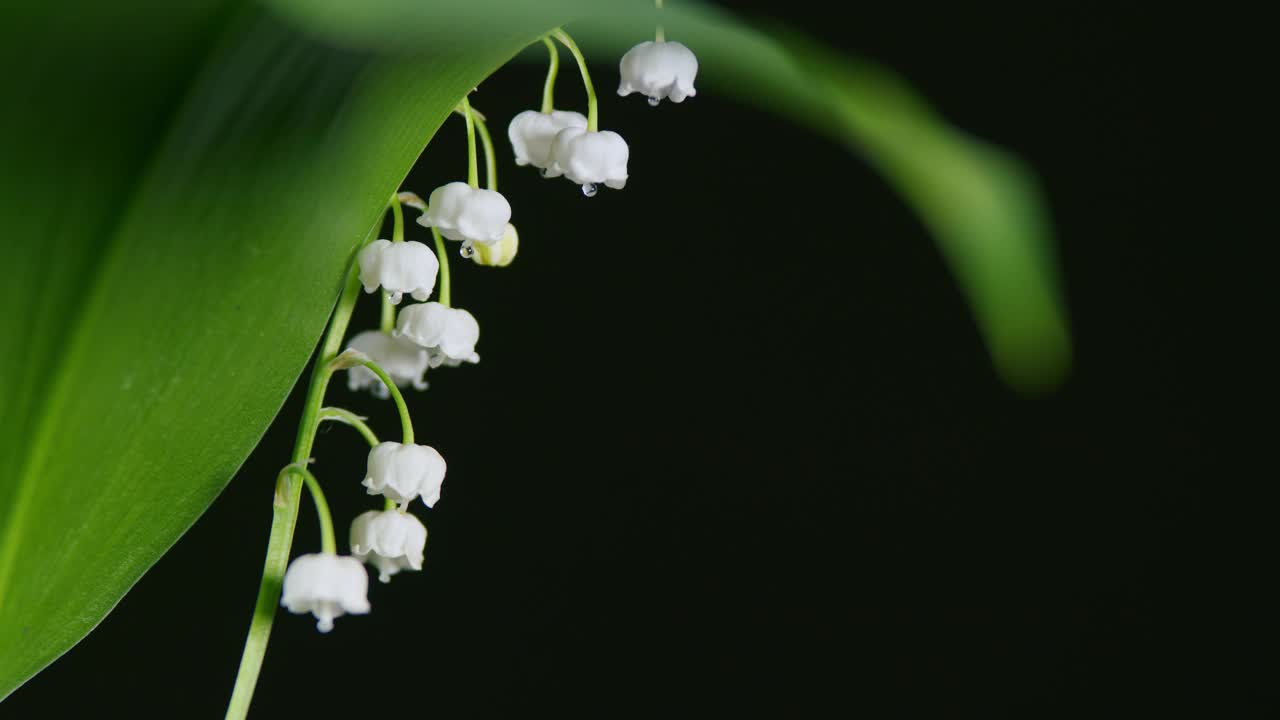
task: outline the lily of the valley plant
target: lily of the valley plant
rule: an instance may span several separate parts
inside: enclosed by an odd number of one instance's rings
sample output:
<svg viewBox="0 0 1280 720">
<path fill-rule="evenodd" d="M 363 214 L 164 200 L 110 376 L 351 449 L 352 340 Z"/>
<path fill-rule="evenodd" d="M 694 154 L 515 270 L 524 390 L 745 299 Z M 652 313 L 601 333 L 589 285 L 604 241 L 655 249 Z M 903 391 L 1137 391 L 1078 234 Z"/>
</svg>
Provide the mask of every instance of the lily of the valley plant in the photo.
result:
<svg viewBox="0 0 1280 720">
<path fill-rule="evenodd" d="M 340 617 L 373 613 L 366 565 L 373 566 L 383 584 L 402 572 L 423 570 L 428 528 L 414 512 L 433 508 L 441 499 L 448 464 L 442 454 L 417 438 L 403 392 L 427 390 L 429 372 L 478 362 L 479 321 L 467 310 L 453 305 L 448 242 L 458 243 L 457 253 L 478 265 L 502 268 L 512 263 L 520 247 L 511 204 L 498 190 L 496 152 L 484 117 L 465 96 L 454 110 L 466 124 L 467 180 L 450 180 L 431 191 L 425 203 L 415 192 L 401 191 L 390 198 L 391 239 L 375 239 L 360 249 L 326 333 L 322 353 L 312 376 L 293 458 L 280 472 L 277 483 L 278 509 L 305 486 L 315 507 L 321 531 L 321 548 L 294 557 L 285 567 L 291 544 L 292 520 L 277 512 L 257 604 L 227 717 L 245 717 L 257 680 L 277 603 L 295 614 L 313 614 L 319 632 L 330 633 Z M 585 57 L 568 33 L 558 28 L 540 39 L 549 51 L 549 65 L 540 109 L 521 112 L 508 125 L 516 165 L 533 165 L 547 178 L 563 177 L 580 186 L 584 196 L 594 196 L 600 187 L 625 188 L 630 148 L 619 133 L 600 129 L 598 102 Z M 370 445 L 366 476 L 337 482 L 358 482 L 381 503 L 351 520 L 347 555 L 342 553 L 319 476 L 311 468 L 311 454 L 319 425 L 329 420 L 353 427 Z M 696 56 L 683 44 L 665 41 L 660 27 L 655 41 L 638 44 L 621 59 L 619 95 L 641 92 L 655 106 L 664 98 L 677 103 L 695 95 Z M 328 383 L 335 373 L 346 372 L 348 387 L 394 401 L 400 420 L 400 441 L 383 440 L 363 418 L 344 408 L 322 405 Z M 576 61 L 587 95 L 587 114 L 556 109 L 553 95 L 560 58 L 556 42 L 566 47 Z M 358 331 L 344 342 L 349 320 L 361 291 L 381 297 L 381 326 Z M 432 246 L 405 238 L 404 207 L 418 211 L 417 224 L 430 230 Z M 485 155 L 485 187 L 480 187 L 477 137 Z"/>
</svg>

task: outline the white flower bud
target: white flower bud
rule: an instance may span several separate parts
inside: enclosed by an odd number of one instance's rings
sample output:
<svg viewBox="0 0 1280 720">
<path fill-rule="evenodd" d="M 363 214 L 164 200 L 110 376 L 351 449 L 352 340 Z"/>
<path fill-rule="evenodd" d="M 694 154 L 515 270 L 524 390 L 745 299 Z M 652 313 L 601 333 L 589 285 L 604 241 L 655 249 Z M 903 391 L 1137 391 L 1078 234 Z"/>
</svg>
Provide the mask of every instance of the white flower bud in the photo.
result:
<svg viewBox="0 0 1280 720">
<path fill-rule="evenodd" d="M 334 619 L 345 614 L 366 614 L 371 610 L 367 598 L 368 576 L 361 562 L 351 557 L 322 553 L 301 555 L 291 562 L 284 576 L 281 604 L 294 614 L 310 612 L 318 618 L 317 627 L 320 632 L 330 632 Z"/>
<path fill-rule="evenodd" d="M 386 372 L 399 387 L 411 386 L 418 390 L 427 389 L 427 383 L 423 377 L 429 365 L 429 355 L 427 351 L 406 339 L 376 330 L 367 330 L 356 335 L 348 344 L 346 349 L 364 353 Z M 358 365 L 348 369 L 348 388 L 352 391 L 359 391 L 368 388 L 377 397 L 384 399 L 389 398 L 389 391 L 380 379 L 366 367 Z"/>
<path fill-rule="evenodd" d="M 380 239 L 366 245 L 358 255 L 361 281 L 367 293 L 372 293 L 380 286 L 388 293 L 393 304 L 398 304 L 405 293 L 411 294 L 415 300 L 426 301 L 434 288 L 439 268 L 439 262 L 434 253 L 424 244 L 412 241 L 395 243 L 384 239 Z"/>
<path fill-rule="evenodd" d="M 628 51 L 620 61 L 621 80 L 618 90 L 618 95 L 625 96 L 637 91 L 649 97 L 651 105 L 656 105 L 664 98 L 680 104 L 686 97 L 696 96 L 694 82 L 698 68 L 698 62 L 693 52 L 683 44 L 676 42 L 642 42 Z"/>
<path fill-rule="evenodd" d="M 588 120 L 580 113 L 568 111 L 553 111 L 549 114 L 527 109 L 514 117 L 508 128 L 508 136 L 514 150 L 516 163 L 521 166 L 530 165 L 547 170 L 552 164 L 551 150 L 556 134 L 565 128 L 572 127 L 586 129 Z"/>
<path fill-rule="evenodd" d="M 552 152 L 554 173 L 562 174 L 572 181 L 584 186 L 584 192 L 594 195 L 594 186 L 589 191 L 587 187 L 602 184 L 615 189 L 623 189 L 628 178 L 627 167 L 629 148 L 621 136 L 613 131 L 592 132 L 579 128 L 567 128 L 557 133 Z"/>
<path fill-rule="evenodd" d="M 372 510 L 361 514 L 353 521 L 350 531 L 350 544 L 353 556 L 378 568 L 380 581 L 386 583 L 392 576 L 405 569 L 421 571 L 427 535 L 426 528 L 418 518 L 411 514 L 392 509 L 383 511 Z"/>
<path fill-rule="evenodd" d="M 496 267 L 505 267 L 512 262 L 518 251 L 519 239 L 515 226 L 509 223 L 502 239 L 498 244 L 490 245 L 476 244 L 472 246 L 471 258 L 477 265 Z"/>
<path fill-rule="evenodd" d="M 440 454 L 432 447 L 414 444 L 406 445 L 395 442 L 383 442 L 371 449 L 368 457 L 367 476 L 363 482 L 369 495 L 382 495 L 397 503 L 407 503 L 420 496 L 427 507 L 431 507 L 439 500 L 441 488 L 446 472 L 446 463 Z"/>
<path fill-rule="evenodd" d="M 500 193 L 491 190 L 474 188 L 463 182 L 451 182 L 437 188 L 431 194 L 427 211 L 416 219 L 418 223 L 426 227 L 435 227 L 446 239 L 487 244 L 499 243 L 511 216 L 511 208 L 507 200 Z"/>
<path fill-rule="evenodd" d="M 467 310 L 446 307 L 437 301 L 409 306 L 399 313 L 395 335 L 409 339 L 426 350 L 430 367 L 445 365 L 455 367 L 464 362 L 477 363 L 479 358 L 474 349 L 480 334 L 478 323 Z"/>
</svg>

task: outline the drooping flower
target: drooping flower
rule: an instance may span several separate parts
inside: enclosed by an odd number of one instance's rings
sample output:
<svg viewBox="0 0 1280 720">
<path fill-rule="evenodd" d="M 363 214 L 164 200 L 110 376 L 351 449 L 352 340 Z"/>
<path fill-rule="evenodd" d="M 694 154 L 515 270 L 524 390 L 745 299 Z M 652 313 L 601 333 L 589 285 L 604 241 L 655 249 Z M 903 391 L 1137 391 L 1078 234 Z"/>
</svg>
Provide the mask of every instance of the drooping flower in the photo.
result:
<svg viewBox="0 0 1280 720">
<path fill-rule="evenodd" d="M 627 180 L 627 163 L 629 156 L 629 149 L 624 139 L 617 133 L 610 131 L 590 131 L 579 128 L 567 128 L 557 134 L 552 150 L 553 172 L 564 175 L 570 180 L 583 186 L 583 192 L 589 196 L 594 194 L 597 185 L 602 184 L 615 189 L 623 189 Z"/>
<path fill-rule="evenodd" d="M 361 281 L 367 293 L 372 293 L 380 286 L 387 292 L 392 303 L 397 304 L 401 301 L 403 294 L 411 294 L 414 299 L 424 301 L 429 297 L 434 287 L 439 268 L 439 262 L 432 250 L 420 242 L 393 242 L 380 238 L 370 243 L 361 250 L 358 256 Z"/>
<path fill-rule="evenodd" d="M 368 457 L 367 476 L 363 482 L 369 495 L 382 495 L 397 503 L 407 503 L 420 496 L 427 507 L 431 507 L 439 500 L 441 487 L 446 473 L 446 464 L 443 458 L 435 449 L 428 446 L 393 442 L 383 442 L 371 449 Z"/>
<path fill-rule="evenodd" d="M 405 569 L 421 570 L 427 536 L 426 528 L 418 518 L 411 514 L 395 509 L 381 511 L 372 510 L 361 514 L 353 521 L 350 531 L 350 544 L 353 556 L 359 560 L 375 566 L 379 571 L 379 581 L 387 583 L 392 576 Z"/>
<path fill-rule="evenodd" d="M 552 161 L 551 153 L 553 143 L 558 132 L 566 128 L 573 127 L 584 129 L 587 127 L 587 118 L 578 112 L 553 110 L 549 113 L 528 110 L 515 115 L 508 128 L 508 136 L 514 150 L 516 163 L 521 166 L 530 165 L 546 170 L 550 168 Z"/>
<path fill-rule="evenodd" d="M 406 339 L 376 330 L 367 330 L 356 335 L 349 343 L 346 349 L 359 351 L 367 355 L 390 376 L 398 387 L 412 386 L 415 390 L 425 390 L 428 385 L 423 377 L 429 365 L 429 355 L 427 351 Z M 367 367 L 359 365 L 348 368 L 348 388 L 352 391 L 368 389 L 377 397 L 384 399 L 389 398 L 389 391 L 383 382 Z"/>
<path fill-rule="evenodd" d="M 625 96 L 637 91 L 648 96 L 650 104 L 655 106 L 664 98 L 677 103 L 696 95 L 694 83 L 698 68 L 697 58 L 689 48 L 678 42 L 641 42 L 625 53 L 620 62 L 621 79 L 618 90 L 618 95 Z"/>
<path fill-rule="evenodd" d="M 445 365 L 455 367 L 464 362 L 477 363 L 479 358 L 474 349 L 479 337 L 479 324 L 467 310 L 447 307 L 436 301 L 409 306 L 399 313 L 395 334 L 409 340 L 426 350 L 430 367 Z"/>
<path fill-rule="evenodd" d="M 318 618 L 317 627 L 320 632 L 330 632 L 334 619 L 345 614 L 366 614 L 371 610 L 367 598 L 368 576 L 361 562 L 351 557 L 321 553 L 300 555 L 291 562 L 284 576 L 281 604 L 294 614 L 310 612 Z"/>
<path fill-rule="evenodd" d="M 477 244 L 469 246 L 471 251 L 469 257 L 478 265 L 497 267 L 505 267 L 512 262 L 518 251 L 519 241 L 518 234 L 514 225 L 508 223 L 507 228 L 502 240 L 494 245 Z"/>
<path fill-rule="evenodd" d="M 446 239 L 458 241 L 492 244 L 500 242 L 511 217 L 511 208 L 507 200 L 498 192 L 486 189 L 474 188 L 463 182 L 451 182 L 437 188 L 431 194 L 426 212 L 416 220 L 420 225 L 437 228 Z"/>
</svg>

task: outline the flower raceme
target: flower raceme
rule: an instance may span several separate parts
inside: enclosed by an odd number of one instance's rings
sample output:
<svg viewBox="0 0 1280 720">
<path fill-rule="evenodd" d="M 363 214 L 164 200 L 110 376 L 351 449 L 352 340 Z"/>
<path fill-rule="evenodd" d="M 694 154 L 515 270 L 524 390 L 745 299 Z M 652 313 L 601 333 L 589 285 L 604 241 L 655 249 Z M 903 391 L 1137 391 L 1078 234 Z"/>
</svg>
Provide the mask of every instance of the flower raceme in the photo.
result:
<svg viewBox="0 0 1280 720">
<path fill-rule="evenodd" d="M 403 338 L 377 330 L 368 330 L 355 335 L 346 348 L 364 353 L 388 374 L 399 387 L 411 386 L 418 390 L 425 390 L 428 385 L 423 377 L 429 365 L 429 355 L 427 350 Z M 348 390 L 355 391 L 369 389 L 378 398 L 386 400 L 389 396 L 388 388 L 372 371 L 361 365 L 348 368 Z"/>
<path fill-rule="evenodd" d="M 587 118 L 578 112 L 554 110 L 548 113 L 531 110 L 526 110 L 515 116 L 508 127 L 508 136 L 514 151 L 516 164 L 520 166 L 532 165 L 543 170 L 549 170 L 552 164 L 552 147 L 557 134 L 562 130 L 572 127 L 586 130 L 587 126 Z"/>
<path fill-rule="evenodd" d="M 493 190 L 474 188 L 463 182 L 451 182 L 435 189 L 429 198 L 427 211 L 416 220 L 425 227 L 435 227 L 445 239 L 484 244 L 495 244 L 501 241 L 511 217 L 511 208 L 505 197 Z"/>
<path fill-rule="evenodd" d="M 457 367 L 463 362 L 478 363 L 480 358 L 474 349 L 479 337 L 480 330 L 476 319 L 466 310 L 447 307 L 435 301 L 407 307 L 398 314 L 395 334 L 420 346 L 427 352 L 429 365 L 434 368 L 443 365 Z"/>
<path fill-rule="evenodd" d="M 317 627 L 320 632 L 330 632 L 334 619 L 345 614 L 367 614 L 371 609 L 367 599 L 368 577 L 362 563 L 354 558 L 326 553 L 300 555 L 291 562 L 284 576 L 281 604 L 294 614 L 313 613 L 317 619 Z"/>
<path fill-rule="evenodd" d="M 447 467 L 443 458 L 435 449 L 428 446 L 390 442 L 383 442 L 372 448 L 368 456 L 367 475 L 363 483 L 369 495 L 382 495 L 396 503 L 407 504 L 419 496 L 428 508 L 438 502 Z"/>
<path fill-rule="evenodd" d="M 382 495 L 402 508 L 365 511 L 352 523 L 349 536 L 354 557 L 332 555 L 332 535 L 324 553 L 298 556 L 285 572 L 282 603 L 294 613 L 313 612 L 322 631 L 331 630 L 333 619 L 347 613 L 368 613 L 366 562 L 376 567 L 383 582 L 404 569 L 421 570 L 427 532 L 421 521 L 403 510 L 415 497 L 431 508 L 439 499 L 447 467 L 443 457 L 430 446 L 383 441 L 370 449 L 364 486 L 370 495 Z M 399 304 L 405 294 L 422 303 L 385 313 L 383 329 L 357 333 L 346 348 L 361 353 L 398 387 L 426 388 L 425 373 L 430 368 L 478 362 L 479 323 L 468 311 L 447 306 L 447 291 L 440 302 L 428 302 L 442 269 L 442 259 L 423 243 L 402 240 L 399 205 L 395 205 L 396 241 L 377 239 L 358 252 L 359 281 L 368 294 L 381 289 L 392 304 Z M 622 190 L 628 179 L 629 146 L 617 132 L 596 130 L 596 99 L 581 55 L 567 35 L 558 29 L 554 34 L 576 55 L 588 93 L 589 115 L 553 109 L 550 90 L 544 90 L 544 111 L 522 111 L 509 123 L 508 132 L 517 165 L 534 165 L 548 177 L 565 176 L 591 196 L 599 185 Z M 497 190 L 475 187 L 475 149 L 468 116 L 471 183 L 451 182 L 434 189 L 427 204 L 411 193 L 397 193 L 392 201 L 423 210 L 417 224 L 435 229 L 445 239 L 463 242 L 464 255 L 485 266 L 508 266 L 518 250 L 519 236 L 511 220 L 511 205 Z M 636 44 L 620 61 L 619 95 L 641 92 L 655 104 L 665 98 L 677 103 L 696 94 L 697 57 L 683 44 L 663 41 L 659 31 L 659 41 Z M 370 367 L 346 365 L 350 390 L 371 390 L 377 397 L 390 397 L 389 389 Z"/>
<path fill-rule="evenodd" d="M 369 563 L 378 569 L 380 582 L 387 583 L 392 576 L 405 569 L 421 571 L 427 537 L 427 530 L 420 520 L 411 514 L 395 509 L 381 511 L 373 510 L 361 514 L 353 521 L 350 531 L 350 544 L 353 556 L 360 561 Z"/>
<path fill-rule="evenodd" d="M 434 288 L 439 268 L 439 262 L 434 253 L 424 244 L 417 242 L 396 242 L 380 239 L 366 245 L 357 256 L 360 272 L 360 279 L 367 293 L 372 293 L 380 286 L 387 292 L 391 303 L 398 304 L 404 294 L 410 294 L 415 300 L 424 301 L 429 297 Z"/>
<path fill-rule="evenodd" d="M 418 497 L 429 509 L 438 502 L 448 466 L 433 447 L 415 444 L 408 406 L 398 387 L 425 389 L 427 369 L 478 362 L 479 323 L 468 311 L 450 307 L 450 277 L 443 239 L 462 242 L 462 255 L 483 266 L 508 266 L 518 251 L 519 239 L 508 200 L 496 191 L 496 163 L 486 121 L 465 98 L 458 103 L 468 129 L 468 182 L 449 182 L 433 190 L 428 204 L 412 192 L 396 192 L 388 206 L 393 218 L 393 240 L 380 239 L 367 244 L 357 255 L 359 285 L 348 284 L 330 319 L 322 356 L 311 384 L 295 450 L 296 457 L 308 457 L 321 419 L 340 419 L 358 429 L 371 444 L 363 486 L 371 496 L 385 496 L 388 508 L 360 513 L 349 527 L 351 556 L 337 556 L 332 519 L 321 485 L 304 460 L 287 465 L 277 482 L 277 509 L 259 597 L 280 603 L 293 614 L 312 613 L 321 632 L 329 632 L 338 616 L 369 613 L 367 564 L 377 569 L 382 583 L 404 570 L 422 570 L 427 536 L 426 525 L 405 510 Z M 619 133 L 598 130 L 598 103 L 583 54 L 569 36 L 559 27 L 541 39 L 552 51 L 541 111 L 521 111 L 507 126 L 517 165 L 538 166 L 546 177 L 565 176 L 592 196 L 600 185 L 622 190 L 628 179 L 629 146 Z M 678 103 L 693 95 L 698 63 L 693 53 L 681 43 L 664 42 L 660 26 L 655 41 L 635 45 L 620 61 L 619 95 L 641 92 L 655 105 L 665 98 Z M 348 370 L 348 388 L 396 400 L 406 442 L 381 442 L 360 416 L 339 407 L 321 415 L 327 378 L 319 373 Z M 300 476 L 311 495 L 321 527 L 322 553 L 300 555 L 285 567 L 285 556 L 275 548 L 290 546 L 299 488 L 283 481 Z M 270 628 L 270 616 L 255 612 L 228 716 L 245 717 Z M 553 38 L 569 49 L 577 62 L 587 96 L 587 114 L 555 110 L 553 94 L 558 58 Z M 343 353 L 332 353 L 333 336 L 344 334 L 362 285 L 364 292 L 384 291 L 380 329 L 363 331 L 350 338 Z M 403 240 L 405 206 L 422 211 L 417 224 L 435 229 L 437 253 L 423 243 Z M 478 187 L 476 134 L 485 147 L 488 190 Z M 405 294 L 420 302 L 397 309 Z M 440 280 L 439 302 L 428 301 Z"/>
<path fill-rule="evenodd" d="M 617 94 L 624 96 L 637 92 L 648 96 L 650 104 L 656 106 L 663 98 L 678 103 L 697 94 L 693 84 L 699 67 L 694 52 L 679 42 L 650 41 L 638 44 L 627 52 L 620 61 L 620 82 Z"/>
<path fill-rule="evenodd" d="M 624 139 L 617 133 L 610 131 L 592 131 L 580 128 L 572 127 L 559 131 L 553 144 L 550 176 L 563 175 L 571 181 L 583 186 L 584 194 L 594 195 L 596 185 L 602 184 L 614 189 L 623 189 L 628 178 L 627 167 L 629 149 Z"/>
</svg>

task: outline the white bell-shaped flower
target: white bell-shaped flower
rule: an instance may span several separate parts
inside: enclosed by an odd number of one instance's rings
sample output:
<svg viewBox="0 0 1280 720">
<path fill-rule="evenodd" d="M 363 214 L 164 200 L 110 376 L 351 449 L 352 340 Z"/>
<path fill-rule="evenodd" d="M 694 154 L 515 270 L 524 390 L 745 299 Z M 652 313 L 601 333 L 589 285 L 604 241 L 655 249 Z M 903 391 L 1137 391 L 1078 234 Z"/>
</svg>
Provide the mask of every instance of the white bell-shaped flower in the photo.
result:
<svg viewBox="0 0 1280 720">
<path fill-rule="evenodd" d="M 416 220 L 420 225 L 437 228 L 444 237 L 450 240 L 488 244 L 494 244 L 500 242 L 511 217 L 511 208 L 506 198 L 496 191 L 474 188 L 463 182 L 451 182 L 435 189 L 430 196 L 427 211 Z"/>
<path fill-rule="evenodd" d="M 397 503 L 407 503 L 420 496 L 427 507 L 431 507 L 439 500 L 441 488 L 446 472 L 446 464 L 442 456 L 434 449 L 428 446 L 413 444 L 406 445 L 395 442 L 383 442 L 371 449 L 368 457 L 367 476 L 363 482 L 369 495 L 382 495 Z"/>
<path fill-rule="evenodd" d="M 590 131 L 579 128 L 567 128 L 557 134 L 552 151 L 553 173 L 563 175 L 572 181 L 583 186 L 583 192 L 589 196 L 594 194 L 597 185 L 602 184 L 614 189 L 623 189 L 628 178 L 627 167 L 629 148 L 621 135 L 611 131 Z"/>
<path fill-rule="evenodd" d="M 334 619 L 345 614 L 367 614 L 371 609 L 367 599 L 368 577 L 362 563 L 351 557 L 321 553 L 301 555 L 291 562 L 284 576 L 281 604 L 294 614 L 310 612 L 318 618 L 317 627 L 320 632 L 330 632 Z"/>
<path fill-rule="evenodd" d="M 418 518 L 411 514 L 395 509 L 381 511 L 372 510 L 361 514 L 353 521 L 350 531 L 350 546 L 354 557 L 378 568 L 380 582 L 387 583 L 392 576 L 405 569 L 420 571 L 422 567 L 427 534 L 426 528 Z"/>
<path fill-rule="evenodd" d="M 419 391 L 428 388 L 424 376 L 429 364 L 429 353 L 409 340 L 376 330 L 369 330 L 357 334 L 349 343 L 346 349 L 359 351 L 367 355 L 392 378 L 398 387 L 411 386 Z M 348 388 L 354 392 L 368 388 L 377 397 L 384 399 L 389 398 L 389 391 L 383 382 L 367 367 L 360 365 L 348 369 Z"/>
<path fill-rule="evenodd" d="M 518 251 L 519 239 L 515 226 L 509 223 L 501 241 L 494 245 L 477 244 L 468 246 L 470 250 L 469 256 L 477 265 L 496 267 L 505 267 L 512 262 Z"/>
<path fill-rule="evenodd" d="M 479 358 L 474 349 L 480 334 L 478 323 L 472 315 L 465 310 L 447 307 L 437 302 L 410 305 L 398 314 L 395 335 L 409 339 L 426 350 L 430 367 L 445 365 L 455 367 L 464 362 L 477 363 Z"/>
<path fill-rule="evenodd" d="M 647 96 L 651 105 L 657 105 L 663 98 L 678 103 L 697 94 L 693 84 L 699 67 L 697 58 L 689 48 L 678 42 L 661 42 L 642 42 L 626 52 L 620 62 L 621 79 L 618 90 L 618 95 L 625 96 L 637 91 Z"/>
<path fill-rule="evenodd" d="M 530 165 L 546 170 L 550 168 L 552 162 L 551 153 L 553 143 L 558 132 L 566 128 L 573 127 L 584 129 L 587 127 L 587 118 L 578 112 L 553 110 L 549 113 L 528 110 L 515 115 L 508 128 L 508 136 L 514 150 L 516 163 L 521 166 Z"/>
<path fill-rule="evenodd" d="M 380 286 L 387 292 L 392 303 L 397 305 L 405 294 L 411 294 L 414 299 L 424 301 L 429 297 L 434 287 L 439 269 L 439 262 L 432 250 L 420 242 L 393 242 L 380 238 L 365 246 L 358 255 L 361 281 L 367 293 L 372 293 Z"/>
</svg>

